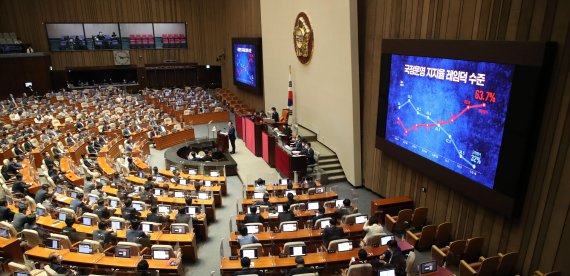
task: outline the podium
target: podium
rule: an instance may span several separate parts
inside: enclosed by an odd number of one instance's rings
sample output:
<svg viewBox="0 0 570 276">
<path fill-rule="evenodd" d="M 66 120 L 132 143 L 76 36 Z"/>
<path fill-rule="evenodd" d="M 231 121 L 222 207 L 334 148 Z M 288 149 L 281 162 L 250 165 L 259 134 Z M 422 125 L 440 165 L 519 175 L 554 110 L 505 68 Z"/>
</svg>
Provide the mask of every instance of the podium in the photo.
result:
<svg viewBox="0 0 570 276">
<path fill-rule="evenodd" d="M 217 131 L 216 147 L 219 152 L 227 152 L 229 148 L 229 143 L 228 136 L 227 134 L 223 134 L 221 131 Z"/>
</svg>

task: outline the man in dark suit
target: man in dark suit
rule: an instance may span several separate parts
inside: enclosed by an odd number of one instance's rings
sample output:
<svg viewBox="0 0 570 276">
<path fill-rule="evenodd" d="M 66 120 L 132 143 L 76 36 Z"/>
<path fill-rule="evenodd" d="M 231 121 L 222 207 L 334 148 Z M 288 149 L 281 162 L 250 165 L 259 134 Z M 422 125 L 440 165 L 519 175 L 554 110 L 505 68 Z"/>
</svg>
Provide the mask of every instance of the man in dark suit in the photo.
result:
<svg viewBox="0 0 570 276">
<path fill-rule="evenodd" d="M 271 115 L 271 119 L 275 120 L 274 121 L 274 127 L 278 127 L 279 120 L 279 116 L 278 112 L 277 112 L 275 107 L 273 107 L 271 108 L 272 112 Z"/>
<path fill-rule="evenodd" d="M 325 208 L 323 206 L 319 206 L 318 213 L 317 215 L 312 218 L 312 225 L 314 226 L 317 220 L 324 218 L 330 217 L 329 216 L 325 214 Z"/>
<path fill-rule="evenodd" d="M 8 165 L 7 172 L 10 174 L 18 174 L 18 171 L 22 169 L 23 169 L 23 167 L 22 165 L 18 163 L 17 159 L 14 157 L 13 157 Z"/>
<path fill-rule="evenodd" d="M 30 152 L 36 147 L 28 140 L 30 139 L 26 137 L 24 140 L 24 145 L 23 143 L 24 149 L 26 152 Z"/>
<path fill-rule="evenodd" d="M 81 208 L 83 212 L 92 212 L 91 208 L 89 208 L 83 201 L 83 197 L 85 196 L 81 193 L 78 193 L 76 198 L 71 201 L 70 205 L 70 209 L 74 210 L 76 213 L 78 209 Z"/>
<path fill-rule="evenodd" d="M 68 132 L 66 135 L 66 140 L 65 138 L 66 143 L 68 146 L 72 146 L 75 145 L 76 141 L 75 140 L 71 135 L 72 134 Z"/>
<path fill-rule="evenodd" d="M 342 227 L 338 227 L 339 222 L 338 221 L 335 217 L 333 217 L 330 222 L 330 226 L 323 229 L 322 234 L 323 241 L 324 245 L 328 248 L 330 241 L 344 238 L 344 232 Z"/>
<path fill-rule="evenodd" d="M 152 206 L 150 210 L 151 212 L 151 213 L 147 215 L 147 221 L 152 222 L 158 223 L 162 223 L 166 222 L 166 218 L 162 215 L 158 214 L 158 208 L 155 204 L 155 206 Z"/>
<path fill-rule="evenodd" d="M 278 215 L 278 219 L 281 224 L 281 222 L 290 221 L 294 221 L 296 220 L 294 215 L 291 211 L 290 213 L 290 206 L 287 204 L 286 203 L 283 207 L 283 212 L 279 213 Z"/>
<path fill-rule="evenodd" d="M 26 203 L 24 202 L 20 202 L 18 206 L 18 213 L 14 214 L 13 221 L 12 219 L 12 224 L 18 233 L 22 231 L 27 220 L 26 212 L 28 207 Z"/>
<path fill-rule="evenodd" d="M 263 223 L 264 221 L 263 216 L 262 218 L 261 214 L 256 213 L 258 209 L 258 207 L 256 206 L 251 206 L 249 207 L 250 213 L 245 215 L 244 219 L 244 223 Z"/>
<path fill-rule="evenodd" d="M 124 207 L 122 209 L 121 207 L 122 217 L 126 219 L 130 219 L 130 218 L 135 216 L 133 215 L 137 212 L 135 208 L 133 207 L 132 206 L 132 199 L 128 198 L 127 198 L 124 203 Z"/>
<path fill-rule="evenodd" d="M 260 276 L 262 275 L 261 271 L 260 271 L 256 269 L 250 269 L 251 261 L 248 257 L 245 257 L 241 259 L 241 262 L 242 270 L 234 272 L 233 276 L 243 275 L 256 274 Z"/>
<path fill-rule="evenodd" d="M 95 168 L 95 164 L 92 160 L 88 158 L 83 154 L 81 156 L 82 159 L 81 160 L 84 165 L 90 169 L 91 169 Z"/>
<path fill-rule="evenodd" d="M 16 156 L 20 156 L 25 154 L 25 152 L 21 149 L 19 145 L 15 144 L 14 145 L 13 150 L 14 148 L 14 153 Z"/>
<path fill-rule="evenodd" d="M 7 201 L 3 198 L 1 199 L 0 200 L 0 221 L 12 221 L 14 216 L 14 212 L 8 207 Z"/>
<path fill-rule="evenodd" d="M 12 193 L 19 193 L 24 195 L 28 194 L 28 190 L 27 190 L 30 185 L 29 185 L 24 182 L 23 181 L 23 177 L 22 175 L 18 173 L 16 176 L 16 181 L 13 183 L 12 188 Z"/>
<path fill-rule="evenodd" d="M 109 219 L 110 218 L 112 213 L 114 213 L 114 209 L 110 210 L 105 205 L 105 201 L 102 197 L 97 200 L 97 204 L 98 205 L 94 206 L 94 211 L 93 211 L 97 216 L 103 220 Z"/>
<path fill-rule="evenodd" d="M 229 128 L 228 133 L 228 138 L 232 147 L 232 151 L 229 153 L 234 154 L 235 152 L 235 148 L 236 132 L 235 128 L 232 123 L 231 121 L 227 123 Z"/>
<path fill-rule="evenodd" d="M 43 160 L 45 164 L 47 167 L 51 167 L 55 166 L 55 162 L 53 158 L 51 157 L 47 151 L 45 152 L 43 152 Z"/>
<path fill-rule="evenodd" d="M 312 273 L 314 272 L 313 269 L 304 266 L 305 262 L 303 256 L 297 256 L 295 259 L 296 267 L 289 270 L 289 271 L 287 275 L 290 276 L 299 274 Z"/>
<path fill-rule="evenodd" d="M 107 222 L 101 221 L 98 224 L 98 229 L 93 231 L 92 235 L 94 240 L 99 242 L 104 249 L 105 245 L 110 243 L 112 240 L 116 238 L 116 234 L 112 228 L 109 232 L 109 230 L 106 230 L 108 226 Z"/>
<path fill-rule="evenodd" d="M 41 203 L 46 199 L 49 197 L 48 190 L 49 192 L 49 185 L 47 184 L 43 184 L 41 189 L 36 192 L 35 198 L 35 202 L 39 204 L 40 203 Z"/>
<path fill-rule="evenodd" d="M 311 147 L 311 143 L 309 142 L 308 142 L 305 144 L 305 148 L 303 152 L 307 157 L 307 164 L 310 165 L 315 164 L 316 161 L 314 157 L 314 151 Z"/>
<path fill-rule="evenodd" d="M 185 207 L 181 207 L 178 209 L 178 213 L 175 218 L 175 222 L 178 223 L 187 223 L 189 226 L 193 219 L 191 214 L 186 214 L 186 207 L 184 206 Z"/>
<path fill-rule="evenodd" d="M 140 221 L 138 220 L 132 220 L 131 223 L 131 229 L 127 230 L 126 236 L 127 242 L 131 242 L 140 243 L 139 239 L 144 238 L 148 238 L 148 237 L 144 231 L 139 229 L 140 227 Z"/>
</svg>

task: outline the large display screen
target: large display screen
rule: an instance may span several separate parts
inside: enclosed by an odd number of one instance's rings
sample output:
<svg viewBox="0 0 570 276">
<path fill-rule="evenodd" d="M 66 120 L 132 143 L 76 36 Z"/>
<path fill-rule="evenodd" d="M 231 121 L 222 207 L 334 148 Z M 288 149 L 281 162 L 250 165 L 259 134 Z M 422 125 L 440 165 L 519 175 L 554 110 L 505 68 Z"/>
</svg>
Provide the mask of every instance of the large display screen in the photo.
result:
<svg viewBox="0 0 570 276">
<path fill-rule="evenodd" d="M 494 185 L 495 176 L 498 162 L 512 81 L 514 65 L 414 56 L 392 55 L 390 73 L 388 108 L 386 126 L 386 139 L 395 144 L 441 165 L 492 189 Z"/>
<path fill-rule="evenodd" d="M 262 69 L 261 38 L 234 38 L 232 45 L 233 66 L 234 82 L 235 85 L 245 90 L 258 93 L 262 92 Z"/>
<path fill-rule="evenodd" d="M 421 174 L 505 216 L 515 216 L 520 212 L 532 170 L 536 143 L 540 127 L 544 99 L 555 48 L 552 43 L 483 41 L 384 39 L 382 43 L 376 136 L 376 146 L 383 154 L 400 162 L 413 171 Z"/>
</svg>

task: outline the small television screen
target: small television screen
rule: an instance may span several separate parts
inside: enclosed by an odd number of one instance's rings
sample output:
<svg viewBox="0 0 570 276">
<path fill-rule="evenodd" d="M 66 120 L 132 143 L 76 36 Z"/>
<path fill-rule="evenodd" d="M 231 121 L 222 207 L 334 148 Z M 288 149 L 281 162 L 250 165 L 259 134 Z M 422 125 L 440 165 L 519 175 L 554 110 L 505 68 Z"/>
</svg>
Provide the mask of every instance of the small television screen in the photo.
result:
<svg viewBox="0 0 570 276">
<path fill-rule="evenodd" d="M 293 257 L 300 256 L 305 256 L 306 254 L 306 246 L 291 246 L 293 247 L 289 247 L 289 255 Z"/>
<path fill-rule="evenodd" d="M 115 247 L 115 257 L 126 258 L 130 258 L 131 252 L 129 247 L 122 247 L 119 246 Z"/>
<path fill-rule="evenodd" d="M 156 176 L 156 182 L 164 182 L 164 178 L 161 176 Z"/>
<path fill-rule="evenodd" d="M 308 206 L 307 210 L 318 210 L 319 208 L 319 202 L 308 202 Z"/>
<path fill-rule="evenodd" d="M 174 234 L 185 234 L 186 232 L 186 228 L 182 225 L 172 225 L 171 228 L 171 232 Z"/>
<path fill-rule="evenodd" d="M 255 234 L 259 233 L 259 226 L 255 225 L 250 225 L 246 226 L 247 228 L 248 234 Z"/>
<path fill-rule="evenodd" d="M 255 93 L 263 93 L 262 54 L 262 45 L 261 38 L 232 38 L 232 45 L 233 69 L 233 79 L 235 85 L 247 91 Z"/>
<path fill-rule="evenodd" d="M 10 234 L 9 230 L 4 228 L 0 228 L 0 237 L 6 238 L 10 238 Z"/>
<path fill-rule="evenodd" d="M 46 240 L 45 238 L 45 244 L 47 248 L 59 250 L 60 248 L 60 240 L 51 238 L 47 238 Z"/>
<path fill-rule="evenodd" d="M 179 181 L 179 185 L 185 185 L 183 186 L 187 185 L 187 179 L 183 178 L 182 177 Z"/>
<path fill-rule="evenodd" d="M 118 230 L 122 229 L 122 225 L 120 221 L 111 221 L 111 228 L 117 230 Z"/>
<path fill-rule="evenodd" d="M 351 251 L 353 247 L 352 242 L 350 241 L 346 242 L 344 242 L 338 243 L 338 252 L 340 252 Z"/>
<path fill-rule="evenodd" d="M 199 192 L 198 195 L 198 199 L 205 200 L 209 199 L 209 193 L 205 192 Z"/>
<path fill-rule="evenodd" d="M 169 251 L 167 250 L 153 250 L 153 259 L 160 260 L 168 260 L 170 257 Z"/>
<path fill-rule="evenodd" d="M 210 176 L 214 177 L 218 177 L 220 176 L 220 172 L 217 170 L 214 170 L 210 171 Z"/>
<path fill-rule="evenodd" d="M 77 198 L 77 192 L 73 191 L 70 192 L 70 197 L 73 198 Z"/>
<path fill-rule="evenodd" d="M 141 211 L 143 211 L 143 205 L 138 203 L 133 203 L 132 206 L 134 209 L 140 212 Z"/>
<path fill-rule="evenodd" d="M 31 274 L 27 272 L 23 272 L 19 271 L 21 272 L 16 272 L 15 271 L 14 276 L 30 276 Z"/>
<path fill-rule="evenodd" d="M 43 208 L 36 207 L 36 214 L 39 216 L 44 216 L 46 214 L 46 210 Z"/>
<path fill-rule="evenodd" d="M 318 187 L 316 188 L 315 189 L 315 194 L 320 194 L 325 193 L 326 189 L 325 187 Z"/>
<path fill-rule="evenodd" d="M 368 219 L 367 215 L 359 215 L 361 216 L 356 216 L 355 220 L 355 224 L 364 224 L 367 220 Z"/>
<path fill-rule="evenodd" d="M 32 89 L 32 82 L 25 82 L 25 87 L 31 89 Z"/>
<path fill-rule="evenodd" d="M 186 209 L 186 213 L 191 215 L 195 215 L 199 213 L 200 211 L 199 207 L 195 206 L 187 206 Z"/>
<path fill-rule="evenodd" d="M 197 174 L 197 170 L 195 169 L 189 169 L 188 174 L 191 175 L 196 175 Z"/>
<path fill-rule="evenodd" d="M 90 217 L 82 217 L 82 224 L 86 226 L 92 226 L 92 218 Z"/>
<path fill-rule="evenodd" d="M 165 214 L 169 214 L 170 212 L 171 206 L 169 205 L 158 205 L 158 213 Z"/>
<path fill-rule="evenodd" d="M 58 220 L 63 221 L 65 221 L 67 216 L 66 213 L 62 212 L 59 212 L 58 215 Z"/>
<path fill-rule="evenodd" d="M 336 201 L 335 199 L 335 206 L 338 208 L 343 206 L 343 201 L 345 200 L 341 199 L 337 199 Z"/>
<path fill-rule="evenodd" d="M 420 274 L 424 274 L 436 272 L 437 270 L 437 265 L 436 261 L 428 261 L 430 262 L 421 263 L 420 266 Z"/>
<path fill-rule="evenodd" d="M 109 203 L 112 208 L 117 208 L 118 204 L 118 201 L 116 200 L 111 200 Z"/>
<path fill-rule="evenodd" d="M 323 229 L 329 226 L 330 226 L 330 220 L 324 220 L 320 222 L 320 228 Z"/>
<path fill-rule="evenodd" d="M 78 253 L 88 254 L 92 254 L 93 253 L 93 249 L 91 244 L 87 243 L 80 243 L 78 246 Z"/>
<path fill-rule="evenodd" d="M 394 240 L 394 236 L 392 235 L 389 235 L 381 237 L 381 241 L 380 245 L 384 246 L 387 245 L 388 241 L 393 240 Z"/>
<path fill-rule="evenodd" d="M 277 212 L 283 212 L 283 204 L 278 204 L 277 207 Z"/>
<path fill-rule="evenodd" d="M 254 192 L 254 199 L 263 199 L 264 195 L 264 193 L 262 192 Z"/>
<path fill-rule="evenodd" d="M 390 268 L 388 269 L 384 269 L 378 272 L 378 276 L 393 276 L 397 275 L 395 274 L 395 270 L 394 268 Z"/>
<path fill-rule="evenodd" d="M 292 232 L 297 231 L 297 224 L 295 223 L 287 223 L 282 225 L 282 231 L 285 232 Z"/>
<path fill-rule="evenodd" d="M 204 182 L 204 186 L 207 187 L 212 187 L 212 181 L 208 180 L 205 180 Z"/>
<path fill-rule="evenodd" d="M 287 185 L 289 180 L 290 179 L 285 178 L 284 179 L 280 179 L 279 181 L 279 185 Z"/>
<path fill-rule="evenodd" d="M 147 223 L 143 222 L 142 224 L 141 222 L 141 227 L 144 232 L 153 232 L 153 224 L 151 223 Z"/>
<path fill-rule="evenodd" d="M 161 189 L 154 189 L 154 195 L 157 196 L 161 196 L 163 194 L 163 190 Z"/>
<path fill-rule="evenodd" d="M 522 203 L 530 173 L 544 99 L 545 84 L 553 53 L 553 44 L 533 42 L 455 41 L 386 39 L 382 42 L 381 70 L 376 133 L 376 147 L 396 159 L 489 208 L 507 216 L 519 211 Z"/>
<path fill-rule="evenodd" d="M 256 249 L 241 249 L 240 251 L 240 255 L 243 259 L 243 257 L 248 257 L 250 259 L 256 259 L 258 258 L 257 251 Z"/>
<path fill-rule="evenodd" d="M 177 198 L 184 198 L 185 196 L 185 192 L 183 191 L 175 191 L 174 193 L 174 197 Z"/>
<path fill-rule="evenodd" d="M 285 196 L 287 196 L 289 194 L 293 194 L 293 196 L 296 196 L 296 191 L 294 190 L 289 190 L 285 191 Z"/>
</svg>

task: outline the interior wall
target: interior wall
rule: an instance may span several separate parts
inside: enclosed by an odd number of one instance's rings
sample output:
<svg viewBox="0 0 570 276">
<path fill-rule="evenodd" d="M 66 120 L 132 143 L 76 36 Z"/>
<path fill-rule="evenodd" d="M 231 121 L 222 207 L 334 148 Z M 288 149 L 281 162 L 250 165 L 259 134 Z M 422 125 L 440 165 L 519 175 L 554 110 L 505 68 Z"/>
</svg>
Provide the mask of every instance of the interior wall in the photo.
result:
<svg viewBox="0 0 570 276">
<path fill-rule="evenodd" d="M 261 0 L 261 9 L 265 94 L 265 109 L 268 110 L 273 106 L 279 109 L 286 107 L 287 101 L 288 69 L 291 64 L 294 96 L 293 121 L 317 133 L 317 138 L 336 153 L 344 170 L 348 181 L 354 185 L 361 185 L 360 146 L 360 108 L 358 74 L 358 31 L 356 1 L 346 0 L 303 0 L 283 1 Z M 314 47 L 312 59 L 305 66 L 298 61 L 293 48 L 293 27 L 296 16 L 301 11 L 307 14 L 314 32 Z"/>
<path fill-rule="evenodd" d="M 570 242 L 570 150 L 570 114 L 568 109 L 570 101 L 570 46 L 570 1 L 521 0 L 363 0 L 359 3 L 365 6 L 359 16 L 364 18 L 360 26 L 364 42 L 364 62 L 361 66 L 363 90 L 363 161 L 365 186 L 381 195 L 389 197 L 407 195 L 413 198 L 418 206 L 427 206 L 429 210 L 429 220 L 435 224 L 450 220 L 453 224 L 454 238 L 485 237 L 484 255 L 490 256 L 500 252 L 519 251 L 518 267 L 520 275 L 531 275 L 536 268 L 543 271 L 562 270 L 564 275 L 570 273 L 570 264 L 567 260 Z M 550 83 L 549 91 L 545 91 L 546 105 L 535 158 L 524 206 L 520 218 L 508 219 L 500 216 L 391 158 L 375 148 L 375 137 L 382 42 L 384 38 L 479 40 L 552 41 L 558 42 L 558 51 Z M 428 188 L 426 193 L 419 192 L 422 187 Z"/>
<path fill-rule="evenodd" d="M 165 60 L 176 60 L 182 63 L 215 64 L 222 65 L 222 86 L 236 92 L 244 102 L 258 109 L 263 108 L 263 97 L 244 93 L 235 87 L 231 78 L 231 36 L 261 36 L 261 27 L 259 1 L 237 0 L 114 0 L 50 0 L 40 1 L 2 0 L 0 4 L 0 32 L 16 32 L 22 42 L 31 44 L 35 51 L 49 52 L 46 29 L 44 23 L 96 23 L 131 22 L 135 23 L 152 22 L 186 22 L 187 49 L 130 49 L 131 62 L 139 67 L 149 64 L 161 63 Z M 112 51 L 50 52 L 54 70 L 62 71 L 69 67 L 114 66 Z M 226 60 L 220 64 L 215 59 L 226 50 Z"/>
</svg>

